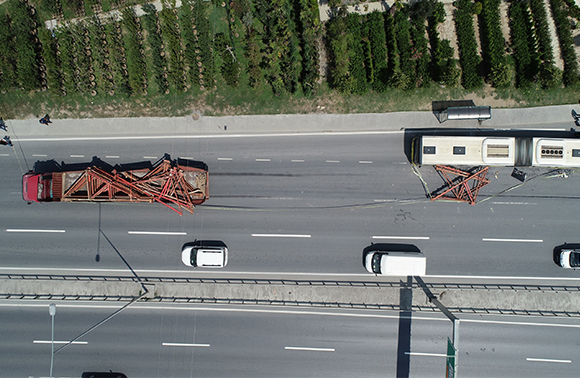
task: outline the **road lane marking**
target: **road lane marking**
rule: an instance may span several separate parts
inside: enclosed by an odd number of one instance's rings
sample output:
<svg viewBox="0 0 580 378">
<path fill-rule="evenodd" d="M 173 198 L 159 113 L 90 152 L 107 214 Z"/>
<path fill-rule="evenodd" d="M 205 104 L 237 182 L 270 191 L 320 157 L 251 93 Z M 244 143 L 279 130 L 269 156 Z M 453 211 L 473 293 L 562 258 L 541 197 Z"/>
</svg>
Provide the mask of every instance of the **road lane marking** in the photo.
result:
<svg viewBox="0 0 580 378">
<path fill-rule="evenodd" d="M 335 349 L 333 348 L 321 348 L 303 347 L 285 347 L 286 350 L 290 350 L 309 351 L 316 351 L 331 352 L 335 352 Z"/>
<path fill-rule="evenodd" d="M 362 160 L 358 162 L 361 164 L 371 164 L 374 162 L 370 161 L 362 161 Z"/>
<path fill-rule="evenodd" d="M 232 161 L 233 159 L 234 158 L 230 158 L 222 157 L 223 158 L 218 158 L 218 160 L 227 161 Z"/>
<path fill-rule="evenodd" d="M 86 156 L 82 155 L 75 155 L 71 154 L 70 157 L 73 158 L 83 158 Z"/>
<path fill-rule="evenodd" d="M 2 153 L 1 155 L 0 153 L 0 156 L 9 156 L 9 154 Z"/>
<path fill-rule="evenodd" d="M 506 239 L 486 238 L 482 238 L 482 241 L 504 242 L 520 242 L 537 243 L 541 243 L 544 241 L 541 239 Z"/>
<path fill-rule="evenodd" d="M 195 160 L 195 159 L 194 157 L 186 156 L 182 156 L 178 158 L 182 159 Z"/>
<path fill-rule="evenodd" d="M 69 343 L 74 344 L 85 345 L 89 343 L 85 341 L 73 341 L 72 343 L 69 341 L 56 341 L 55 339 L 54 344 L 69 344 Z M 38 344 L 50 344 L 53 342 L 50 340 L 34 340 L 33 343 Z"/>
<path fill-rule="evenodd" d="M 260 162 L 267 162 L 271 161 L 271 159 L 265 158 L 256 158 L 255 161 Z"/>
<path fill-rule="evenodd" d="M 118 158 L 121 156 L 111 155 L 109 155 L 104 157 L 108 158 Z"/>
<path fill-rule="evenodd" d="M 311 235 L 291 234 L 252 234 L 253 237 L 281 237 L 300 238 L 309 238 L 312 236 Z"/>
<path fill-rule="evenodd" d="M 182 343 L 162 343 L 163 346 L 169 346 L 188 347 L 210 347 L 210 344 L 200 344 Z"/>
<path fill-rule="evenodd" d="M 45 154 L 34 154 L 31 156 L 36 157 L 47 157 L 47 155 Z"/>
<path fill-rule="evenodd" d="M 562 363 L 571 363 L 571 360 L 563 360 L 549 359 L 531 358 L 526 358 L 527 361 L 539 362 L 543 362 Z"/>
<path fill-rule="evenodd" d="M 327 163 L 340 163 L 340 161 L 336 160 L 326 160 Z"/>
<path fill-rule="evenodd" d="M 6 229 L 6 232 L 21 232 L 32 233 L 36 232 L 41 233 L 63 233 L 66 231 L 64 230 L 43 230 L 25 229 Z"/>
<path fill-rule="evenodd" d="M 492 202 L 492 204 L 499 204 L 516 205 L 537 205 L 537 203 L 521 202 Z"/>
<path fill-rule="evenodd" d="M 414 352 L 405 352 L 406 355 L 419 356 L 425 356 L 442 357 L 447 357 L 447 354 L 428 353 Z"/>
<path fill-rule="evenodd" d="M 305 160 L 299 159 L 295 159 L 291 160 L 291 162 L 305 162 Z"/>
<path fill-rule="evenodd" d="M 144 159 L 157 159 L 157 157 L 155 156 L 143 156 Z"/>
<path fill-rule="evenodd" d="M 391 239 L 402 240 L 406 239 L 421 240 L 428 240 L 431 238 L 429 237 L 422 237 L 416 236 L 418 237 L 410 236 L 372 236 L 372 239 Z"/>
<path fill-rule="evenodd" d="M 357 135 L 380 135 L 403 134 L 406 130 L 394 130 L 390 131 L 340 131 L 330 133 L 326 131 L 314 132 L 271 133 L 255 134 L 229 134 L 225 135 L 221 134 L 203 135 L 169 135 L 147 136 L 115 136 L 109 137 L 105 136 L 85 137 L 40 138 L 19 138 L 18 142 L 51 142 L 74 141 L 93 141 L 116 140 L 148 140 L 171 139 L 205 139 L 230 138 L 284 137 L 326 136 Z M 564 128 L 560 131 L 566 131 Z M 558 129 L 551 129 L 555 131 Z"/>
<path fill-rule="evenodd" d="M 187 233 L 185 232 L 165 232 L 145 231 L 128 231 L 129 234 L 142 235 L 187 235 Z"/>
</svg>

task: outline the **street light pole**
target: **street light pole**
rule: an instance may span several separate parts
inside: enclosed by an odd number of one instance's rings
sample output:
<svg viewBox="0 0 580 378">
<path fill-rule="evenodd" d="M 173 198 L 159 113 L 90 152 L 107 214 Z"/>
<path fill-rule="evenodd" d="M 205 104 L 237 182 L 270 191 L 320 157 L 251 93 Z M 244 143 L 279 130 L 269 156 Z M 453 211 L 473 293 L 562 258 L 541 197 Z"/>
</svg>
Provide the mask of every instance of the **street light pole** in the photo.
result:
<svg viewBox="0 0 580 378">
<path fill-rule="evenodd" d="M 49 306 L 49 313 L 51 316 L 52 322 L 51 343 L 51 357 L 50 374 L 50 378 L 52 378 L 53 367 L 54 347 L 54 317 L 56 313 L 56 305 L 52 302 Z"/>
</svg>

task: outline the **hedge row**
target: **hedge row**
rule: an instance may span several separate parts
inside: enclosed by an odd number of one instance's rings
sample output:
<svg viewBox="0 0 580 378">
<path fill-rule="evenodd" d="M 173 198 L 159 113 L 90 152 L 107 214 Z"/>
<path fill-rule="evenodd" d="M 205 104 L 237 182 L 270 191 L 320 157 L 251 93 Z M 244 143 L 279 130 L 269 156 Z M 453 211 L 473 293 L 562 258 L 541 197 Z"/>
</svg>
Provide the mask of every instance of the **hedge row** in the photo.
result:
<svg viewBox="0 0 580 378">
<path fill-rule="evenodd" d="M 567 8 L 563 0 L 550 0 L 550 2 L 560 46 L 561 55 L 564 63 L 563 80 L 564 85 L 569 86 L 577 85 L 579 81 L 578 58 L 575 52 L 574 45 L 574 41 L 571 34 L 570 23 L 567 17 Z"/>
<path fill-rule="evenodd" d="M 303 91 L 306 96 L 314 95 L 316 86 L 319 77 L 319 56 L 318 45 L 321 32 L 320 18 L 318 12 L 318 5 L 317 0 L 298 0 L 300 12 L 298 18 L 300 45 L 302 52 L 302 75 L 301 79 Z"/>
<path fill-rule="evenodd" d="M 479 74 L 479 66 L 481 62 L 480 56 L 478 55 L 473 22 L 472 7 L 470 0 L 457 0 L 457 8 L 454 13 L 455 19 L 455 25 L 460 59 L 459 60 L 462 70 L 462 84 L 465 89 L 473 89 L 480 88 L 483 84 L 481 76 Z"/>
<path fill-rule="evenodd" d="M 147 68 L 144 55 L 143 42 L 143 33 L 139 18 L 137 17 L 133 7 L 126 7 L 121 11 L 122 17 L 122 23 L 126 32 L 124 38 L 126 49 L 127 63 L 127 67 L 129 82 L 129 86 L 132 93 L 138 93 L 147 94 Z"/>
<path fill-rule="evenodd" d="M 417 4 L 415 12 L 417 19 L 421 19 L 426 18 L 428 22 L 428 29 L 429 41 L 431 46 L 432 56 L 432 75 L 433 79 L 440 84 L 453 87 L 458 85 L 461 75 L 461 71 L 457 66 L 457 61 L 453 58 L 454 50 L 451 46 L 449 40 L 441 40 L 437 30 L 438 24 L 445 22 L 446 13 L 443 4 L 434 0 L 432 1 L 424 1 Z M 427 9 L 426 5 L 430 5 Z"/>
<path fill-rule="evenodd" d="M 167 63 L 159 17 L 156 8 L 151 4 L 146 4 L 141 7 L 145 13 L 145 14 L 142 18 L 145 30 L 148 32 L 147 40 L 151 53 L 151 60 L 154 79 L 158 92 L 166 94 L 169 93 L 169 86 L 167 70 L 168 71 Z"/>
<path fill-rule="evenodd" d="M 380 12 L 376 11 L 368 14 L 366 21 L 366 28 L 368 31 L 368 37 L 371 59 L 372 71 L 368 76 L 369 84 L 371 84 L 372 88 L 377 91 L 384 91 L 386 88 L 386 84 L 388 79 L 387 64 L 387 59 L 386 38 L 383 15 Z"/>
<path fill-rule="evenodd" d="M 482 11 L 480 15 L 480 25 L 483 50 L 487 71 L 491 84 L 496 87 L 506 87 L 510 84 L 512 76 L 506 59 L 505 48 L 506 43 L 501 28 L 501 18 L 499 8 L 501 0 L 482 0 Z"/>
<path fill-rule="evenodd" d="M 536 35 L 539 46 L 540 58 L 544 63 L 549 62 L 553 62 L 554 58 L 552 46 L 551 36 L 549 31 L 547 14 L 544 0 L 530 0 L 529 3 L 534 22 L 534 29 L 530 31 L 531 35 Z"/>
<path fill-rule="evenodd" d="M 186 86 L 186 76 L 184 63 L 183 50 L 181 44 L 181 40 L 180 29 L 177 16 L 177 9 L 164 8 L 160 13 L 161 29 L 164 37 L 167 42 L 167 49 L 169 53 L 169 60 L 168 79 L 172 86 L 179 91 L 185 90 Z"/>
</svg>

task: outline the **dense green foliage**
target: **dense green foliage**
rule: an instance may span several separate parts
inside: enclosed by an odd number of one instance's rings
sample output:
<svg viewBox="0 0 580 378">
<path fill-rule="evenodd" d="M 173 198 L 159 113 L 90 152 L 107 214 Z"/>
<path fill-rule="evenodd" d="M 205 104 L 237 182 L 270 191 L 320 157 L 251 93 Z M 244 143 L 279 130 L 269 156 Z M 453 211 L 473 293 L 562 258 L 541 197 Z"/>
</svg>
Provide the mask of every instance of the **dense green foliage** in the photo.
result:
<svg viewBox="0 0 580 378">
<path fill-rule="evenodd" d="M 163 93 L 169 93 L 169 89 L 166 54 L 164 50 L 164 46 L 159 18 L 155 7 L 151 4 L 146 4 L 141 7 L 146 14 L 142 18 L 144 27 L 148 34 L 147 39 L 150 48 L 152 69 L 154 76 L 154 81 L 157 87 L 158 92 Z"/>
<path fill-rule="evenodd" d="M 573 40 L 569 22 L 567 16 L 567 7 L 563 0 L 550 0 L 551 7 L 555 25 L 559 41 L 562 59 L 564 63 L 563 78 L 562 78 L 564 85 L 569 86 L 577 85 L 579 81 L 578 58 L 575 52 Z"/>
<path fill-rule="evenodd" d="M 457 8 L 454 15 L 459 54 L 460 58 L 459 60 L 462 70 L 462 84 L 465 89 L 475 89 L 482 87 L 482 79 L 479 73 L 479 66 L 481 62 L 481 58 L 478 54 L 473 21 L 472 4 L 469 0 L 457 0 Z"/>
<path fill-rule="evenodd" d="M 480 16 L 480 26 L 483 48 L 484 60 L 488 77 L 492 85 L 496 87 L 505 87 L 509 85 L 512 77 L 507 62 L 505 52 L 505 42 L 501 28 L 501 17 L 499 11 L 499 6 L 502 0 L 482 0 L 482 10 Z"/>
</svg>

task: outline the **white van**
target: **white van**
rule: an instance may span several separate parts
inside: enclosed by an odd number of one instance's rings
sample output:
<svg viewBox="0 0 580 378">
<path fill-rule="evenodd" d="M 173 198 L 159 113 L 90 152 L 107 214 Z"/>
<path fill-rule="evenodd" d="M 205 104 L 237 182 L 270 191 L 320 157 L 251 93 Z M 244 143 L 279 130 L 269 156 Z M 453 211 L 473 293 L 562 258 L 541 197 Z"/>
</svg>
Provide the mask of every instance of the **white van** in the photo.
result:
<svg viewBox="0 0 580 378">
<path fill-rule="evenodd" d="M 426 273 L 426 258 L 422 252 L 408 252 L 372 251 L 365 256 L 364 265 L 368 272 L 376 274 L 395 276 L 424 276 Z"/>
</svg>

